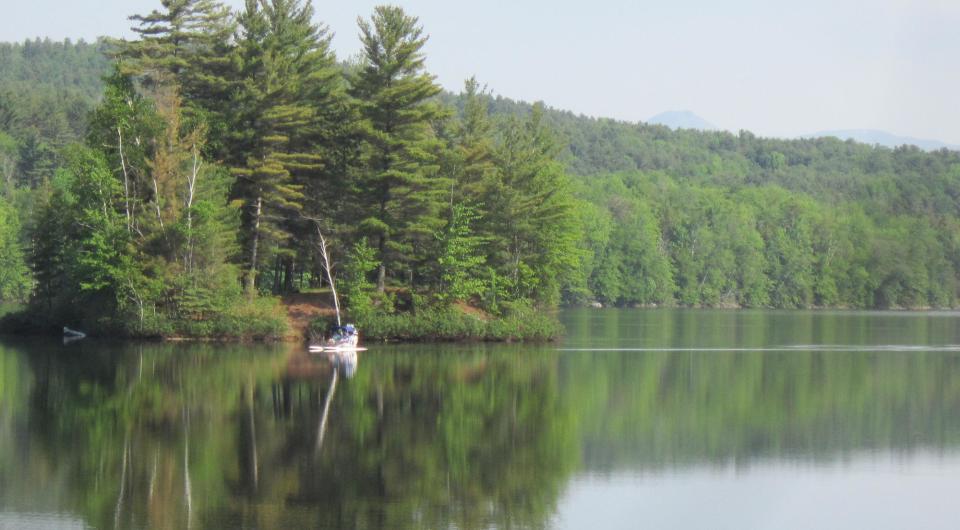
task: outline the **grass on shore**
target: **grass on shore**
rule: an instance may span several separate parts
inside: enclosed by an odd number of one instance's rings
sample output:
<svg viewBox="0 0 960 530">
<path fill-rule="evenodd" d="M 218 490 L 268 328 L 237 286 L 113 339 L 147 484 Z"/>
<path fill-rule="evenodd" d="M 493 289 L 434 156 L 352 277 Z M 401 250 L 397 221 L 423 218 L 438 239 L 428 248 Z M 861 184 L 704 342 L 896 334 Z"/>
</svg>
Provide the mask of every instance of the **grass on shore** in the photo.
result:
<svg viewBox="0 0 960 530">
<path fill-rule="evenodd" d="M 386 314 L 377 312 L 358 319 L 354 322 L 358 327 L 364 340 L 371 341 L 428 342 L 466 342 L 473 341 L 508 342 L 521 341 L 542 342 L 554 340 L 562 335 L 563 327 L 553 314 L 527 309 L 512 312 L 505 316 L 483 318 L 478 315 L 465 312 L 456 307 L 439 307 L 410 312 L 402 312 Z M 309 330 L 310 334 L 321 335 L 330 329 L 331 323 L 328 318 L 319 318 L 312 322 Z"/>
<path fill-rule="evenodd" d="M 136 316 L 105 316 L 94 318 L 88 316 L 74 317 L 50 314 L 37 307 L 27 307 L 7 314 L 0 318 L 0 333 L 20 335 L 60 335 L 64 325 L 80 330 L 92 336 L 104 336 L 124 338 L 224 340 L 249 341 L 280 340 L 290 334 L 285 309 L 277 298 L 262 297 L 233 305 L 224 310 L 206 315 L 178 318 L 158 313 L 144 315 L 142 321 Z"/>
</svg>

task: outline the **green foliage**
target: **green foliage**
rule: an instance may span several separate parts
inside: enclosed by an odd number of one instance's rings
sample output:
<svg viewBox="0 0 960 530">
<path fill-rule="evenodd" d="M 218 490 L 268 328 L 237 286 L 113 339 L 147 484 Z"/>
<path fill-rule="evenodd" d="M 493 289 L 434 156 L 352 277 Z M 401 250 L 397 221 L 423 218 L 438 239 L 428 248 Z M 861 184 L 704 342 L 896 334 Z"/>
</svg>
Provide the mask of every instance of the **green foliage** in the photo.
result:
<svg viewBox="0 0 960 530">
<path fill-rule="evenodd" d="M 632 304 L 662 304 L 671 301 L 674 287 L 671 269 L 667 255 L 662 249 L 660 223 L 649 203 L 643 199 L 631 197 L 630 191 L 621 180 L 615 178 L 603 183 L 599 183 L 587 190 L 593 200 L 607 202 L 595 215 L 606 214 L 602 223 L 594 227 L 590 236 L 596 242 L 591 247 L 594 261 L 589 285 L 597 297 L 605 303 L 617 305 Z"/>
<path fill-rule="evenodd" d="M 443 232 L 436 234 L 439 249 L 437 261 L 439 284 L 435 289 L 437 300 L 442 303 L 467 301 L 483 292 L 485 288 L 482 273 L 485 257 L 479 252 L 485 240 L 474 235 L 470 225 L 480 217 L 475 209 L 462 204 L 455 204 L 451 210 L 451 218 Z"/>
<path fill-rule="evenodd" d="M 389 313 L 376 311 L 357 316 L 355 322 L 361 331 L 363 340 L 370 341 L 527 341 L 539 342 L 556 340 L 562 334 L 563 328 L 553 314 L 534 310 L 530 305 L 521 305 L 506 312 L 502 317 L 485 318 L 465 313 L 454 307 L 440 306 L 423 309 L 416 312 Z M 327 328 L 327 321 L 317 321 L 313 326 L 316 332 L 324 332 Z"/>
<path fill-rule="evenodd" d="M 20 241 L 20 224 L 15 211 L 1 195 L 0 198 L 0 302 L 25 302 L 30 295 L 33 285 L 33 279 L 31 273 L 26 264 L 24 253 Z"/>
<path fill-rule="evenodd" d="M 0 229 L 6 260 L 17 263 L 17 248 L 27 251 L 33 280 L 14 265 L 6 269 L 4 297 L 22 298 L 33 286 L 32 313 L 132 334 L 189 329 L 218 336 L 243 302 L 241 277 L 249 297 L 321 285 L 316 226 L 330 234 L 346 309 L 359 320 L 376 316 L 401 322 L 413 315 L 437 315 L 464 302 L 506 319 L 515 305 L 543 309 L 598 300 L 608 305 L 799 308 L 817 306 L 908 308 L 955 306 L 960 286 L 960 154 L 945 149 L 931 154 L 907 147 L 890 150 L 829 139 L 776 141 L 742 133 L 689 131 L 595 119 L 495 97 L 471 77 L 458 97 L 443 93 L 426 67 L 426 34 L 417 19 L 397 7 L 381 6 L 359 24 L 362 54 L 350 64 L 337 64 L 327 27 L 314 22 L 312 3 L 301 0 L 248 0 L 237 14 L 215 0 L 169 0 L 150 14 L 135 16 L 137 39 L 90 45 L 34 41 L 0 47 L 0 185 L 9 210 Z M 118 63 L 109 75 L 102 54 L 107 48 Z M 69 147 L 82 138 L 87 148 Z"/>
<path fill-rule="evenodd" d="M 952 307 L 957 301 L 957 283 L 949 232 L 935 229 L 949 218 L 902 216 L 873 219 L 859 204 L 830 205 L 776 186 L 746 187 L 736 191 L 684 183 L 661 173 L 632 172 L 592 177 L 593 184 L 584 191 L 604 219 L 613 220 L 612 226 L 598 220 L 588 285 L 600 300 L 615 305 L 678 303 L 685 306 L 798 308 L 815 306 L 872 307 Z M 631 284 L 659 277 L 673 281 L 653 299 L 641 289 L 629 290 Z M 645 256 L 665 257 L 670 261 L 659 269 L 642 263 Z M 646 223 L 636 227 L 626 214 L 636 210 L 645 211 Z"/>
<path fill-rule="evenodd" d="M 83 138 L 87 125 L 87 115 L 102 91 L 101 77 L 109 70 L 109 63 L 103 53 L 106 45 L 102 42 L 92 43 L 63 41 L 59 42 L 37 39 L 19 44 L 0 43 L 0 175 L 7 194 L 13 186 L 25 188 L 37 188 L 52 177 L 57 167 L 64 163 L 58 152 L 68 144 Z"/>
<path fill-rule="evenodd" d="M 342 80 L 330 47 L 330 36 L 326 28 L 313 24 L 313 5 L 295 0 L 254 1 L 250 0 L 239 17 L 240 27 L 236 55 L 240 66 L 228 118 L 231 129 L 224 141 L 224 156 L 238 178 L 232 193 L 243 205 L 243 237 L 248 270 L 247 287 L 252 293 L 258 272 L 263 263 L 270 263 L 270 249 L 288 262 L 297 254 L 296 239 L 310 241 L 313 227 L 301 217 L 306 207 L 309 212 L 316 209 L 306 194 L 326 191 L 317 182 L 317 175 L 337 167 L 329 162 L 331 140 L 344 117 L 345 97 Z"/>
<path fill-rule="evenodd" d="M 432 98 L 442 90 L 424 70 L 425 58 L 422 51 L 426 38 L 417 18 L 407 15 L 401 8 L 393 6 L 377 6 L 370 20 L 359 20 L 363 53 L 362 66 L 351 80 L 351 92 L 359 112 L 358 132 L 362 140 L 360 154 L 353 181 L 356 192 L 353 200 L 362 234 L 373 239 L 380 263 L 378 290 L 384 291 L 387 271 L 412 273 L 413 265 L 423 258 L 421 250 L 426 247 L 434 233 L 443 226 L 442 207 L 450 179 L 439 173 L 438 152 L 442 147 L 431 124 L 444 116 L 445 110 Z"/>
<path fill-rule="evenodd" d="M 88 43 L 82 40 L 73 43 L 69 38 L 59 42 L 38 38 L 33 40 L 26 40 L 22 43 L 0 43 L 0 85 L 10 86 L 19 83 L 29 84 L 35 89 L 45 90 L 49 88 L 61 92 L 72 93 L 83 97 L 89 102 L 93 102 L 100 94 L 102 89 L 101 76 L 109 69 L 109 62 L 103 53 L 107 44 L 103 42 Z"/>
<path fill-rule="evenodd" d="M 528 299 L 547 306 L 558 304 L 563 289 L 575 277 L 583 252 L 579 247 L 576 203 L 573 199 L 570 179 L 555 158 L 557 147 L 556 140 L 543 120 L 543 105 L 535 105 L 531 113 L 523 118 L 509 118 L 501 129 L 494 154 L 495 176 L 482 197 L 486 210 L 481 234 L 492 233 L 491 242 L 488 248 L 488 262 L 494 265 L 497 273 L 507 284 L 512 300 Z"/>
<path fill-rule="evenodd" d="M 273 297 L 260 297 L 254 300 L 238 303 L 236 297 L 232 298 L 227 305 L 215 303 L 217 292 L 188 292 L 180 298 L 180 316 L 158 313 L 149 315 L 142 327 L 124 329 L 123 332 L 136 336 L 155 337 L 195 337 L 211 339 L 242 340 L 274 340 L 286 337 L 289 333 L 285 308 Z"/>
<path fill-rule="evenodd" d="M 134 41 L 114 41 L 111 54 L 117 58 L 124 74 L 138 76 L 148 87 L 172 83 L 179 87 L 186 101 L 185 116 L 192 126 L 203 124 L 219 133 L 225 131 L 224 114 L 231 91 L 230 75 L 234 67 L 230 41 L 235 27 L 229 8 L 216 0 L 163 0 L 161 9 L 153 11 L 146 15 L 134 15 L 129 18 L 138 24 L 131 30 L 141 37 Z"/>
<path fill-rule="evenodd" d="M 375 256 L 375 250 L 368 245 L 367 240 L 363 238 L 356 242 L 348 253 L 340 274 L 336 280 L 339 287 L 339 292 L 349 308 L 349 315 L 355 319 L 362 319 L 371 314 L 374 309 L 371 291 L 374 285 L 369 279 L 369 275 L 380 265 Z"/>
<path fill-rule="evenodd" d="M 92 332 L 145 336 L 169 334 L 198 334 L 204 336 L 276 336 L 285 319 L 249 310 L 257 305 L 246 303 L 241 296 L 235 264 L 237 220 L 236 210 L 228 205 L 229 173 L 202 160 L 202 130 L 183 131 L 180 102 L 175 87 L 157 86 L 146 99 L 125 74 L 116 73 L 108 79 L 107 95 L 93 115 L 89 148 L 75 147 L 68 152 L 69 167 L 44 189 L 32 226 L 34 242 L 31 262 L 37 273 L 38 287 L 30 312 L 42 322 L 70 322 Z"/>
</svg>

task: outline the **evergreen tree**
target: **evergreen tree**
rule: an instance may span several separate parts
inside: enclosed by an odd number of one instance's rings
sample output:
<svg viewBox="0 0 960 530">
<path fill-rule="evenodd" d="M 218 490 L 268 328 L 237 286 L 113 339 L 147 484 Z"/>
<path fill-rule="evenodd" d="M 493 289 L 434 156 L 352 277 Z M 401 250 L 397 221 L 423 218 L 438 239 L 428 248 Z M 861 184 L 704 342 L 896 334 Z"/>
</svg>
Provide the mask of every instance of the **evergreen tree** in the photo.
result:
<svg viewBox="0 0 960 530">
<path fill-rule="evenodd" d="M 252 292 L 268 243 L 273 243 L 282 259 L 289 260 L 297 253 L 289 238 L 298 231 L 302 234 L 313 229 L 302 220 L 307 190 L 319 197 L 318 181 L 334 144 L 346 107 L 341 78 L 330 45 L 330 37 L 326 28 L 312 24 L 313 9 L 311 3 L 297 0 L 248 0 L 240 19 L 242 33 L 239 39 L 242 82 L 233 106 L 237 109 L 231 122 L 235 134 L 231 139 L 228 158 L 238 179 L 234 193 L 244 204 L 244 227 L 247 269 L 247 289 Z"/>
<path fill-rule="evenodd" d="M 511 118 L 505 126 L 495 153 L 496 180 L 488 189 L 484 200 L 486 229 L 498 235 L 490 248 L 491 255 L 488 260 L 508 283 L 514 298 L 531 300 L 547 305 L 559 304 L 562 289 L 574 281 L 584 251 L 577 246 L 580 232 L 576 224 L 577 214 L 569 179 L 556 159 L 558 148 L 555 139 L 544 121 L 542 104 L 537 104 L 526 119 Z"/>
<path fill-rule="evenodd" d="M 433 122 L 445 116 L 445 112 L 433 99 L 441 90 L 424 70 L 423 46 L 427 39 L 416 17 L 409 16 L 399 7 L 377 6 L 369 22 L 359 18 L 364 63 L 352 81 L 352 94 L 359 106 L 361 118 L 359 128 L 363 144 L 354 182 L 357 195 L 354 205 L 362 211 L 359 231 L 373 239 L 380 263 L 376 285 L 382 293 L 385 286 L 387 271 L 394 271 L 411 266 L 434 233 L 443 225 L 442 208 L 449 189 L 448 179 L 440 176 L 437 152 L 442 147 L 432 127 Z"/>
<path fill-rule="evenodd" d="M 65 248 L 72 239 L 77 227 L 70 225 L 72 220 L 67 214 L 69 203 L 69 194 L 63 182 L 64 171 L 51 183 L 38 190 L 39 198 L 32 213 L 28 260 L 36 281 L 32 302 L 40 306 L 47 313 L 66 304 L 62 303 L 73 291 L 74 286 L 67 288 Z"/>
<path fill-rule="evenodd" d="M 139 24 L 131 29 L 141 37 L 138 41 L 120 41 L 118 56 L 126 61 L 129 72 L 140 75 L 150 83 L 176 82 L 187 100 L 201 108 L 210 108 L 227 99 L 227 80 L 231 67 L 231 38 L 235 27 L 229 9 L 221 2 L 214 0 L 160 0 L 163 8 L 144 15 L 134 15 L 129 18 Z"/>
<path fill-rule="evenodd" d="M 447 170 L 456 180 L 455 192 L 451 200 L 455 202 L 474 202 L 483 197 L 486 187 L 490 185 L 495 177 L 496 169 L 494 162 L 494 125 L 488 114 L 487 107 L 489 96 L 483 92 L 475 78 L 471 78 L 466 81 L 461 97 L 463 104 L 462 115 L 454 131 Z"/>
<path fill-rule="evenodd" d="M 6 196 L 10 195 L 14 189 L 19 183 L 17 178 L 18 172 L 18 167 L 19 147 L 16 140 L 11 136 L 0 130 L 0 185 L 2 185 L 2 194 Z"/>
<path fill-rule="evenodd" d="M 55 146 L 39 134 L 27 134 L 22 142 L 18 158 L 17 173 L 19 177 L 19 185 L 24 187 L 37 188 L 52 177 L 55 170 L 59 163 Z"/>
</svg>

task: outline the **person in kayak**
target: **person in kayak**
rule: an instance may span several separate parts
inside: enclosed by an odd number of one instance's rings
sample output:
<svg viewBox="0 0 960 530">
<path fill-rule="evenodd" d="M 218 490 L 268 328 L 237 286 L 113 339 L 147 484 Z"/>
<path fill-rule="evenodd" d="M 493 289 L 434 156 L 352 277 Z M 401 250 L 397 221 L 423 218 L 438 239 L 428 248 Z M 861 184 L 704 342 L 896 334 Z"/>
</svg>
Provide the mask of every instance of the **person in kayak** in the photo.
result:
<svg viewBox="0 0 960 530">
<path fill-rule="evenodd" d="M 332 336 L 328 341 L 328 346 L 339 347 L 356 347 L 358 343 L 359 338 L 356 327 L 352 324 L 348 324 L 334 329 L 334 332 Z"/>
</svg>

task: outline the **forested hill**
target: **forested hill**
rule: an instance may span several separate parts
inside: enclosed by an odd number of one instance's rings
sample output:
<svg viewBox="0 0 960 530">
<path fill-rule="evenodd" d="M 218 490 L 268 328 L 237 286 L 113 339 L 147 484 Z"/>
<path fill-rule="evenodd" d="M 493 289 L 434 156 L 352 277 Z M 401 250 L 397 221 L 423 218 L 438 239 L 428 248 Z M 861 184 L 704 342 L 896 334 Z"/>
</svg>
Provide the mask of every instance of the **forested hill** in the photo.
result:
<svg viewBox="0 0 960 530">
<path fill-rule="evenodd" d="M 30 87 L 77 93 L 92 99 L 100 98 L 103 87 L 102 78 L 109 70 L 109 61 L 104 54 L 105 44 L 101 41 L 90 43 L 81 40 L 74 43 L 68 39 L 60 42 L 40 38 L 19 43 L 0 43 L 0 82 L 6 86 L 21 83 L 24 88 Z"/>
<path fill-rule="evenodd" d="M 889 149 L 829 137 L 791 140 L 760 138 L 745 130 L 736 135 L 725 131 L 674 130 L 665 126 L 588 117 L 547 107 L 544 116 L 558 136 L 563 149 L 561 157 L 570 173 L 585 176 L 634 171 L 663 173 L 680 182 L 734 189 L 771 184 L 808 194 L 826 202 L 869 201 L 875 206 L 917 213 L 959 213 L 956 190 L 949 190 L 948 176 L 960 162 L 959 151 L 941 150 L 928 153 L 909 146 Z M 102 95 L 103 77 L 109 72 L 110 62 L 104 54 L 107 43 L 63 42 L 37 39 L 20 43 L 0 43 L 0 131 L 10 134 L 27 144 L 34 138 L 59 144 L 82 137 L 87 114 Z M 526 115 L 532 110 L 532 104 L 498 96 L 488 98 L 487 108 L 491 116 Z M 462 111 L 465 98 L 445 91 L 440 97 L 447 104 Z"/>
<path fill-rule="evenodd" d="M 106 44 L 39 41 L 0 45 L 0 162 L 9 201 L 19 204 L 26 250 L 37 258 L 29 224 L 57 221 L 50 193 L 71 205 L 66 182 L 77 187 L 94 174 L 119 187 L 130 163 L 113 135 L 120 129 L 153 138 L 154 144 L 137 147 L 134 177 L 141 186 L 112 199 L 123 230 L 139 253 L 169 260 L 182 250 L 155 249 L 180 243 L 167 232 L 174 220 L 194 222 L 192 216 L 172 206 L 179 184 L 170 180 L 170 200 L 151 178 L 168 158 L 197 160 L 202 151 L 212 178 L 207 200 L 223 219 L 208 242 L 225 279 L 238 270 L 262 292 L 292 289 L 292 277 L 317 276 L 309 215 L 329 214 L 343 260 L 360 268 L 352 286 L 366 290 L 369 280 L 397 288 L 422 285 L 432 301 L 469 301 L 496 312 L 503 301 L 550 305 L 560 299 L 573 304 L 595 299 L 608 304 L 767 307 L 955 307 L 960 267 L 960 153 L 946 150 L 928 153 L 912 147 L 881 148 L 830 138 L 787 140 L 760 138 L 748 132 L 673 130 L 664 126 L 591 118 L 482 93 L 476 85 L 459 95 L 422 82 L 430 58 L 411 66 L 409 80 L 431 96 L 416 102 L 408 138 L 396 138 L 408 159 L 395 168 L 380 144 L 379 83 L 371 62 L 348 66 L 338 62 L 318 28 L 307 29 L 300 2 L 292 2 L 284 15 L 305 28 L 303 49 L 280 50 L 288 41 L 252 30 L 265 14 L 256 10 L 239 18 L 252 32 L 230 34 L 228 26 L 195 30 L 196 64 L 176 68 L 168 57 L 148 60 L 139 45 L 172 44 L 148 33 L 125 49 L 133 65 L 169 71 L 182 101 L 157 88 L 137 86 L 126 72 L 113 72 L 103 54 Z M 265 74 L 261 69 L 284 67 L 259 61 L 266 52 L 286 54 L 315 77 L 282 86 L 284 102 L 266 99 Z M 70 179 L 38 195 L 48 202 L 48 219 L 30 213 L 31 194 L 12 190 L 40 190 L 67 161 L 66 146 L 80 140 L 95 152 L 85 160 L 74 153 Z M 176 293 L 162 291 L 163 310 L 180 314 L 200 294 L 180 287 Z M 378 195 L 384 202 L 381 209 L 323 211 L 345 193 L 362 206 Z M 392 202 L 396 178 L 417 190 L 409 203 Z M 303 111 L 320 120 L 308 127 L 271 119 Z M 413 44 L 420 38 L 415 19 L 383 9 L 408 26 Z M 230 232 L 237 244 L 227 256 L 215 253 Z M 134 267 L 137 278 L 163 278 L 161 272 Z M 228 54 L 242 70 L 229 72 L 221 59 Z M 181 266 L 171 261 L 162 272 L 176 278 Z M 134 226 L 155 210 L 156 226 Z M 352 242 L 368 240 L 372 246 L 349 249 Z M 164 139 L 159 130 L 178 131 L 179 136 Z M 260 228 L 261 204 L 270 226 Z M 393 300 L 380 300 L 378 307 L 392 308 Z M 254 165 L 253 152 L 268 163 Z M 236 219 L 228 211 L 240 204 Z"/>
<path fill-rule="evenodd" d="M 958 213 L 956 189 L 951 196 L 944 178 L 960 164 L 960 151 L 944 149 L 928 152 L 909 145 L 891 149 L 828 137 L 804 139 L 779 139 L 758 137 L 748 131 L 733 134 L 726 131 L 674 130 L 666 126 L 589 117 L 547 107 L 545 116 L 564 144 L 562 158 L 571 174 L 586 176 L 623 172 L 661 172 L 681 182 L 735 189 L 753 186 L 776 185 L 830 202 L 875 200 L 913 211 Z M 492 115 L 521 115 L 530 111 L 533 105 L 503 97 L 491 97 L 488 108 Z M 444 97 L 449 104 L 462 108 L 459 96 L 449 94 Z"/>
<path fill-rule="evenodd" d="M 734 188 L 746 186 L 774 184 L 827 200 L 861 200 L 875 194 L 878 188 L 898 188 L 917 197 L 904 198 L 911 205 L 930 201 L 945 191 L 925 177 L 946 174 L 958 161 L 959 152 L 941 150 L 927 154 L 910 147 L 887 149 L 830 137 L 789 140 L 761 138 L 743 130 L 738 136 L 725 131 L 673 130 L 665 126 L 588 117 L 548 107 L 544 114 L 564 145 L 562 158 L 571 174 L 594 175 L 627 171 L 663 171 L 683 181 Z M 107 43 L 63 42 L 37 39 L 20 43 L 0 43 L 0 130 L 23 136 L 36 133 L 45 138 L 78 138 L 85 127 L 86 114 L 101 97 L 104 77 L 110 70 L 110 62 L 104 54 Z M 492 116 L 529 114 L 532 104 L 498 96 L 488 99 L 488 111 Z M 462 111 L 464 101 L 461 95 L 444 92 L 440 99 Z"/>
<path fill-rule="evenodd" d="M 85 133 L 88 115 L 102 94 L 103 88 L 102 78 L 109 70 L 110 64 L 104 53 L 104 43 L 64 42 L 37 39 L 18 43 L 0 43 L 0 171 L 5 171 L 3 178 L 9 181 L 12 177 L 12 164 L 16 163 L 19 178 L 36 186 L 58 166 L 58 152 L 69 143 L 80 140 Z"/>
</svg>

